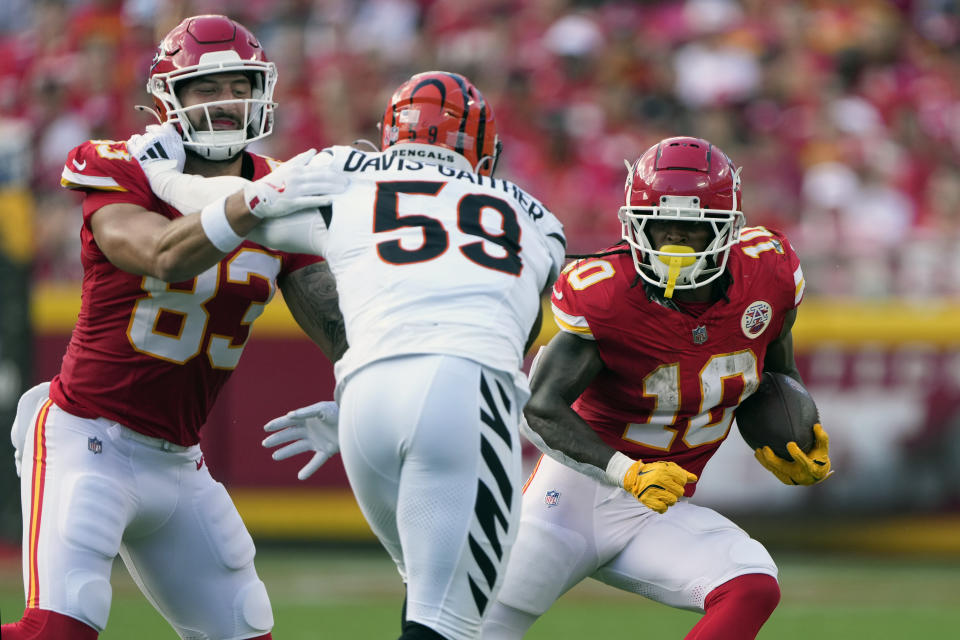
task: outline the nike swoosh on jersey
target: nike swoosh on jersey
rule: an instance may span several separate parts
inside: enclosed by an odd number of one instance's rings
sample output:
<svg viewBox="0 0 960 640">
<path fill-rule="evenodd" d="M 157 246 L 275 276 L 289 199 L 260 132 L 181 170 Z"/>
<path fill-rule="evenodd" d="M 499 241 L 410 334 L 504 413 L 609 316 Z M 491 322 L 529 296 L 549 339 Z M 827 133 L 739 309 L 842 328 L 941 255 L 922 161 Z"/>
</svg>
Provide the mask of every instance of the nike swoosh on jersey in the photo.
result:
<svg viewBox="0 0 960 640">
<path fill-rule="evenodd" d="M 77 162 L 77 160 L 73 159 L 73 163 L 75 167 L 78 171 L 81 171 L 85 169 L 87 163 L 85 160 L 81 163 Z"/>
<path fill-rule="evenodd" d="M 563 298 L 563 292 L 554 288 L 553 289 L 553 295 L 559 300 Z"/>
</svg>

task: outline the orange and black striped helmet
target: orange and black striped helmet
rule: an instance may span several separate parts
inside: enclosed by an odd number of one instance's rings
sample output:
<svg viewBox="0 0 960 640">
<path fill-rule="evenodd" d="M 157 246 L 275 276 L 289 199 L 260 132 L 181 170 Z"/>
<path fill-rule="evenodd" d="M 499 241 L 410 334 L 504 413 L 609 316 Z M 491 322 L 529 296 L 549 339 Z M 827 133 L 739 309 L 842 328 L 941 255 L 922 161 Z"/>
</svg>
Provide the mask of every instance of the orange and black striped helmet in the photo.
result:
<svg viewBox="0 0 960 640">
<path fill-rule="evenodd" d="M 452 150 L 464 156 L 479 174 L 492 175 L 501 150 L 492 109 L 480 92 L 469 80 L 459 74 L 442 71 L 431 71 L 413 75 L 395 91 L 385 112 L 381 129 L 381 150 L 398 143 L 413 142 L 438 146 Z"/>
</svg>

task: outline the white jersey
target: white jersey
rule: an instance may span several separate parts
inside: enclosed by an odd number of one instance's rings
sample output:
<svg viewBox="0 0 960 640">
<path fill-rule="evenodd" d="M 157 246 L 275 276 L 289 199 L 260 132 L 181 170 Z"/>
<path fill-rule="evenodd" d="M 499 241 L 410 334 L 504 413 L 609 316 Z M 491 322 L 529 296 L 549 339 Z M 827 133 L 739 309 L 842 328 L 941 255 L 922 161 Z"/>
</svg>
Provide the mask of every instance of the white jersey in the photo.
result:
<svg viewBox="0 0 960 640">
<path fill-rule="evenodd" d="M 464 357 L 513 374 L 521 368 L 525 342 L 539 311 L 541 291 L 556 278 L 564 263 L 565 241 L 561 223 L 540 202 L 509 181 L 479 175 L 469 170 L 464 158 L 445 149 L 415 144 L 401 144 L 382 152 L 366 152 L 344 146 L 331 147 L 322 153 L 351 179 L 348 190 L 332 197 L 332 206 L 321 211 L 326 227 L 318 226 L 320 238 L 315 238 L 337 281 L 340 307 L 345 321 L 349 349 L 335 367 L 338 391 L 352 372 L 376 360 L 407 354 L 446 354 Z"/>
</svg>

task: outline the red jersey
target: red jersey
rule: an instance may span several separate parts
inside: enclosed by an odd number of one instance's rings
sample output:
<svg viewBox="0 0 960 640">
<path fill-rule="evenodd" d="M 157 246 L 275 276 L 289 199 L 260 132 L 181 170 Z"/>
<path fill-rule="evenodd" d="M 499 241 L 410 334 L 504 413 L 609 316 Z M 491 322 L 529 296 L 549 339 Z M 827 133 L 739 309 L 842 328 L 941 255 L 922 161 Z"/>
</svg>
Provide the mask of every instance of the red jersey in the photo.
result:
<svg viewBox="0 0 960 640">
<path fill-rule="evenodd" d="M 596 342 L 605 366 L 572 407 L 611 447 L 646 462 L 672 460 L 697 476 L 728 434 L 737 405 L 756 390 L 768 345 L 777 338 L 783 326 L 785 313 L 796 307 L 802 299 L 804 282 L 798 258 L 784 235 L 758 226 L 743 229 L 741 242 L 731 249 L 727 268 L 731 281 L 724 298 L 708 306 L 697 317 L 673 307 L 657 296 L 650 296 L 638 278 L 629 252 L 571 262 L 554 285 L 552 305 L 559 328 Z M 696 486 L 688 483 L 685 495 L 692 495 Z"/>
<path fill-rule="evenodd" d="M 138 163 L 128 154 L 125 142 L 93 140 L 70 151 L 60 180 L 63 187 L 84 191 L 81 262 L 84 270 L 80 312 L 58 375 L 52 381 L 50 395 L 56 404 L 70 413 L 87 418 L 106 417 L 139 432 L 182 445 L 197 444 L 200 430 L 217 396 L 238 363 L 252 324 L 275 294 L 277 277 L 321 260 L 317 257 L 282 253 L 245 241 L 216 265 L 188 281 L 173 283 L 122 271 L 109 262 L 96 243 L 90 225 L 91 215 L 104 205 L 129 202 L 173 219 L 183 215 L 156 197 Z M 276 162 L 247 152 L 243 160 L 243 176 L 252 180 L 271 172 Z"/>
</svg>

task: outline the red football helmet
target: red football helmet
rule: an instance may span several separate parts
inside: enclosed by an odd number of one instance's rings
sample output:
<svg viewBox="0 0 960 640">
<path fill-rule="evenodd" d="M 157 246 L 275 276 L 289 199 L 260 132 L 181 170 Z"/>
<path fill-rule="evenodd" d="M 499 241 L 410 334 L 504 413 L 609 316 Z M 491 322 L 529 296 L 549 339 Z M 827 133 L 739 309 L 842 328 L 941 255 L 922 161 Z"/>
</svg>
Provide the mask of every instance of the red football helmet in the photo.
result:
<svg viewBox="0 0 960 640">
<path fill-rule="evenodd" d="M 459 74 L 441 71 L 431 71 L 414 75 L 395 91 L 385 112 L 381 128 L 381 150 L 398 143 L 420 143 L 447 148 L 464 156 L 476 173 L 492 176 L 501 150 L 493 112 L 478 89 L 468 80 Z"/>
<path fill-rule="evenodd" d="M 745 217 L 741 211 L 741 190 L 740 171 L 725 153 L 706 140 L 690 137 L 666 138 L 649 149 L 632 165 L 625 187 L 625 205 L 619 209 L 623 238 L 630 246 L 636 270 L 644 280 L 667 291 L 668 297 L 675 289 L 692 289 L 708 283 L 719 277 L 725 269 L 731 247 L 739 241 Z M 685 246 L 673 245 L 654 247 L 645 227 L 655 219 L 710 224 L 715 235 L 704 251 L 696 252 Z"/>
<path fill-rule="evenodd" d="M 241 152 L 248 143 L 271 134 L 273 126 L 273 94 L 277 79 L 276 67 L 266 57 L 256 37 L 242 25 L 222 15 L 200 15 L 185 19 L 162 40 L 153 61 L 146 89 L 153 97 L 162 120 L 177 123 L 182 133 L 185 147 L 207 159 L 226 160 Z M 226 72 L 243 72 L 251 76 L 252 98 L 209 102 L 187 108 L 183 107 L 175 90 L 176 83 L 206 75 Z M 245 126 L 238 130 L 213 130 L 209 107 L 238 102 L 243 104 Z M 187 111 L 202 110 L 207 126 L 201 130 L 193 126 L 187 117 Z"/>
</svg>

